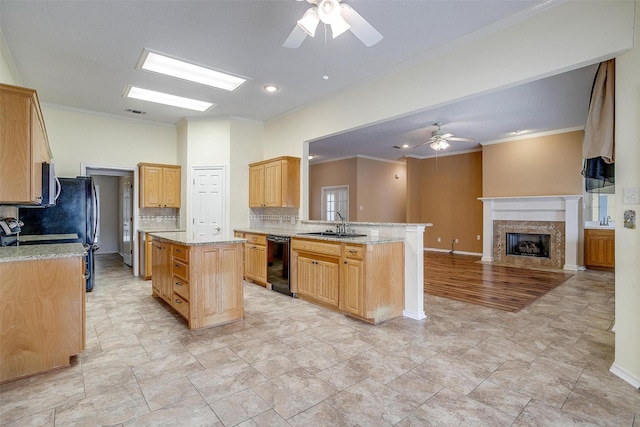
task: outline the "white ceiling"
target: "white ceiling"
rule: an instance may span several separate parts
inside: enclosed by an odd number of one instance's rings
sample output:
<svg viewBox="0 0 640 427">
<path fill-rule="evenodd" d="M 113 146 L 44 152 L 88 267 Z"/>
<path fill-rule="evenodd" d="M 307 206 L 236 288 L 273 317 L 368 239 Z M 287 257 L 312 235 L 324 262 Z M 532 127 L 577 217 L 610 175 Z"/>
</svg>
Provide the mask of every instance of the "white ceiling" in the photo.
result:
<svg viewBox="0 0 640 427">
<path fill-rule="evenodd" d="M 41 102 L 117 116 L 174 124 L 184 117 L 235 116 L 261 121 L 274 117 L 425 56 L 462 38 L 468 39 L 506 25 L 515 24 L 543 7 L 552 7 L 556 0 L 395 0 L 345 0 L 384 35 L 382 42 L 368 48 L 349 32 L 325 42 L 322 27 L 298 49 L 286 49 L 281 45 L 310 4 L 293 0 L 129 1 L 96 0 L 92 1 L 40 1 L 0 0 L 0 27 L 23 85 L 37 89 Z M 484 95 L 432 110 L 312 143 L 311 147 L 318 160 L 362 154 L 380 158 L 397 159 L 403 154 L 391 146 L 405 142 L 418 143 L 428 137 L 432 129 L 424 127 L 439 120 L 449 132 L 484 142 L 504 138 L 511 130 L 526 129 L 538 132 L 583 126 L 585 120 L 594 66 L 506 90 Z M 146 48 L 250 79 L 233 93 L 134 69 L 144 48 Z M 127 84 L 208 101 L 219 104 L 208 112 L 200 113 L 125 98 L 121 95 Z M 276 84 L 282 89 L 273 95 L 263 92 L 264 84 Z M 430 155 L 429 148 L 413 149 L 416 156 Z M 145 111 L 145 115 L 133 115 L 125 109 Z M 468 145 L 454 143 L 453 149 L 469 149 Z"/>
</svg>

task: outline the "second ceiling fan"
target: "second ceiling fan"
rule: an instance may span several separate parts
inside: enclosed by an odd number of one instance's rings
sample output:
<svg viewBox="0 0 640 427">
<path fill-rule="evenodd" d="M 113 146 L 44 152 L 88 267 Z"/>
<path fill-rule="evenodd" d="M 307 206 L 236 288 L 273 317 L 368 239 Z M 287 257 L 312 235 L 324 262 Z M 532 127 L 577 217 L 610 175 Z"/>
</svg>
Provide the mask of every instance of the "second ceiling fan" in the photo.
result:
<svg viewBox="0 0 640 427">
<path fill-rule="evenodd" d="M 474 142 L 474 138 L 457 137 L 453 134 L 441 128 L 442 124 L 443 123 L 437 122 L 433 124 L 438 128 L 431 132 L 431 138 L 426 141 L 422 143 L 412 147 L 412 148 L 416 148 L 420 147 L 424 145 L 428 145 L 434 150 L 439 151 L 447 149 L 450 146 L 449 141 L 469 142 Z"/>
<path fill-rule="evenodd" d="M 335 38 L 349 29 L 363 44 L 368 47 L 372 46 L 379 42 L 383 37 L 377 30 L 350 6 L 338 0 L 305 0 L 314 6 L 308 9 L 297 23 L 293 30 L 285 41 L 282 47 L 291 48 L 295 48 L 299 47 L 308 35 L 314 38 L 317 27 L 320 22 L 331 27 L 332 36 Z"/>
</svg>

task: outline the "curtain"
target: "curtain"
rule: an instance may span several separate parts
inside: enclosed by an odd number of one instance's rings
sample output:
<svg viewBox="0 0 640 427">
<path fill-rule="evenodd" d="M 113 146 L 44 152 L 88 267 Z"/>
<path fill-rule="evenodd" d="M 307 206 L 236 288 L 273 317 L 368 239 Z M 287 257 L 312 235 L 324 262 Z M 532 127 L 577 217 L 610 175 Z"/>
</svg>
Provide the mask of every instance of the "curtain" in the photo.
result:
<svg viewBox="0 0 640 427">
<path fill-rule="evenodd" d="M 615 60 L 608 61 L 600 63 L 593 84 L 588 115 L 584 133 L 583 146 L 583 158 L 585 159 L 582 174 L 585 178 L 585 184 L 587 192 L 614 193 L 615 173 L 614 163 L 615 157 L 614 140 L 615 128 L 614 124 L 615 114 L 614 108 L 615 100 Z"/>
</svg>

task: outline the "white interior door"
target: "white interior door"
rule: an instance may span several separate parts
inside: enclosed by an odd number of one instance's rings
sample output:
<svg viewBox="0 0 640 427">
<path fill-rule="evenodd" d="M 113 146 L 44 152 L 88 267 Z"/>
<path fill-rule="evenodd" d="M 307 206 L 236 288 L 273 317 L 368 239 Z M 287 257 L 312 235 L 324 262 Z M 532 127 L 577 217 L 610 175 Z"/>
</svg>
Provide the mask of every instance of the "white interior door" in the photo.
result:
<svg viewBox="0 0 640 427">
<path fill-rule="evenodd" d="M 194 238 L 206 238 L 224 233 L 224 167 L 212 167 L 210 168 L 194 168 L 192 172 L 193 181 L 192 202 L 192 210 L 193 214 L 192 223 L 192 232 Z"/>
<path fill-rule="evenodd" d="M 125 177 L 122 181 L 122 227 L 122 252 L 123 262 L 130 267 L 132 264 L 132 227 L 131 225 L 133 213 L 132 206 L 132 198 L 133 192 L 132 177 Z"/>
</svg>

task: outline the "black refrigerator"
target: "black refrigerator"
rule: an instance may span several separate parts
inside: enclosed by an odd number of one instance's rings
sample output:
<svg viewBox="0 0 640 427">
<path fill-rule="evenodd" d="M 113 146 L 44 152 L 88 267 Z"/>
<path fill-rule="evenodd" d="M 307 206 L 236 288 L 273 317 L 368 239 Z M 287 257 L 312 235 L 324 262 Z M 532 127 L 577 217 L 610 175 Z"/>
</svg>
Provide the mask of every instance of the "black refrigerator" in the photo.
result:
<svg viewBox="0 0 640 427">
<path fill-rule="evenodd" d="M 43 208 L 19 208 L 19 218 L 24 224 L 21 231 L 21 235 L 32 235 L 77 234 L 80 241 L 87 251 L 85 263 L 86 291 L 92 291 L 94 284 L 94 253 L 99 247 L 96 241 L 96 235 L 98 223 L 99 209 L 94 183 L 92 177 L 79 177 L 75 178 L 59 178 L 61 189 L 55 205 Z M 59 241 L 51 240 L 46 243 L 58 243 Z"/>
</svg>

